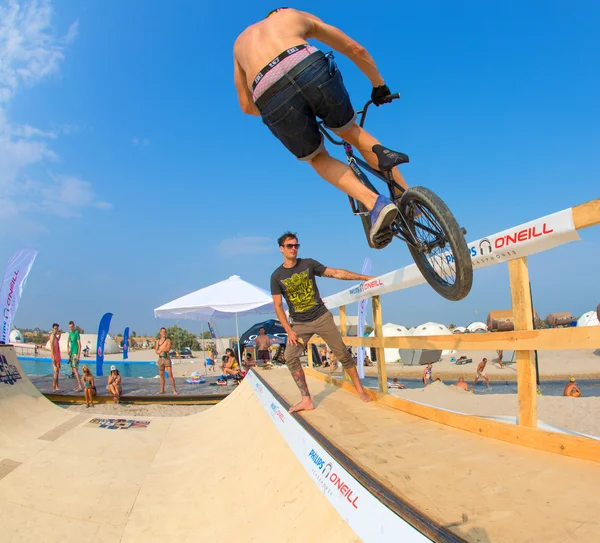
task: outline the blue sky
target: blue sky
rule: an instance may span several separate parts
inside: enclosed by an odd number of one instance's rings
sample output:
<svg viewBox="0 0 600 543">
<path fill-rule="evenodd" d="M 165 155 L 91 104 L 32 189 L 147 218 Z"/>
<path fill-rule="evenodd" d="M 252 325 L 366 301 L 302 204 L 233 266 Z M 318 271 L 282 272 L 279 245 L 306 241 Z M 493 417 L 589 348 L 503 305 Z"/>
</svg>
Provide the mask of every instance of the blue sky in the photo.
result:
<svg viewBox="0 0 600 543">
<path fill-rule="evenodd" d="M 149 334 L 170 321 L 155 321 L 152 310 L 167 301 L 235 274 L 266 289 L 281 257 L 275 239 L 288 228 L 299 232 L 302 253 L 330 266 L 359 271 L 366 256 L 372 257 L 374 275 L 411 264 L 409 253 L 399 241 L 380 253 L 368 249 L 359 219 L 350 214 L 347 198 L 319 178 L 310 167 L 295 160 L 256 118 L 241 114 L 232 80 L 232 46 L 237 34 L 275 7 L 271 2 L 200 2 L 63 0 L 23 3 L 0 1 L 0 264 L 21 246 L 39 249 L 15 322 L 16 326 L 49 328 L 54 320 L 64 324 L 71 318 L 92 332 L 104 311 L 114 312 L 112 332 L 128 327 Z M 305 2 L 294 7 L 310 11 L 349 34 L 369 50 L 392 91 L 401 91 L 402 100 L 370 114 L 367 126 L 386 145 L 411 155 L 403 172 L 409 184 L 426 186 L 440 194 L 474 239 L 598 197 L 600 162 L 600 60 L 600 6 L 595 2 L 466 2 L 428 1 L 392 4 L 370 11 L 362 1 L 341 3 Z M 542 317 L 553 311 L 586 312 L 600 303 L 597 274 L 600 264 L 600 227 L 581 232 L 583 240 L 529 259 L 534 299 Z M 425 285 L 383 298 L 384 320 L 413 326 L 429 320 L 461 324 L 484 318 L 489 310 L 510 307 L 507 265 L 477 271 L 471 296 L 458 303 L 446 302 Z M 338 54 L 337 60 L 356 108 L 369 98 L 369 82 L 350 61 Z M 351 285 L 324 278 L 318 282 L 323 296 Z M 217 322 L 220 333 L 232 333 L 233 320 Z"/>
</svg>

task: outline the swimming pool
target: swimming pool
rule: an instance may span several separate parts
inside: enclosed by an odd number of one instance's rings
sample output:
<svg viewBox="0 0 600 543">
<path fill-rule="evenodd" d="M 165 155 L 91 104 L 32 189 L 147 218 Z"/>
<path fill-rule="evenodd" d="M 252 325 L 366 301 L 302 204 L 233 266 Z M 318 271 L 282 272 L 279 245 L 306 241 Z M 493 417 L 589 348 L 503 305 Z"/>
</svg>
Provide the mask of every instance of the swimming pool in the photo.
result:
<svg viewBox="0 0 600 543">
<path fill-rule="evenodd" d="M 104 375 L 110 374 L 110 366 L 115 365 L 122 377 L 139 377 L 152 378 L 159 374 L 156 363 L 152 361 L 129 362 L 105 361 L 103 365 L 103 371 Z M 19 356 L 18 359 L 26 375 L 52 375 L 52 370 L 51 359 L 47 358 Z M 95 359 L 84 359 L 80 359 L 79 372 L 84 364 L 88 366 L 95 377 L 96 375 L 96 364 Z M 70 371 L 68 360 L 62 359 L 61 373 Z"/>
</svg>

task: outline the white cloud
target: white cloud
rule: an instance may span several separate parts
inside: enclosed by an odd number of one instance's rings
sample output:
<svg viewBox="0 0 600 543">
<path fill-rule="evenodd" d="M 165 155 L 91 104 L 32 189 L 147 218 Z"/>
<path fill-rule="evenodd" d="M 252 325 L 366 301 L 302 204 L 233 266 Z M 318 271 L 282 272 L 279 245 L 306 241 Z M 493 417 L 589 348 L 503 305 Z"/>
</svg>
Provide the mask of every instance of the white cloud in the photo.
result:
<svg viewBox="0 0 600 543">
<path fill-rule="evenodd" d="M 228 257 L 235 257 L 241 255 L 252 255 L 269 253 L 275 250 L 275 244 L 271 238 L 256 236 L 236 236 L 221 241 L 217 246 L 217 250 L 221 256 Z"/>
<path fill-rule="evenodd" d="M 8 116 L 11 101 L 21 89 L 33 86 L 58 73 L 60 64 L 64 60 L 65 48 L 77 37 L 78 23 L 73 23 L 63 37 L 56 36 L 52 24 L 53 9 L 50 0 L 35 0 L 25 3 L 13 0 L 0 4 L 0 165 L 0 204 L 4 210 L 0 219 L 22 217 L 25 212 L 39 211 L 64 217 L 75 216 L 82 207 L 106 209 L 111 205 L 97 200 L 90 183 L 73 176 L 56 175 L 48 168 L 60 159 L 49 146 L 49 142 L 70 131 L 71 127 L 48 130 L 27 124 L 17 125 L 11 122 Z M 38 173 L 35 179 L 31 178 L 33 166 L 38 166 L 37 171 L 47 170 L 47 175 Z"/>
<path fill-rule="evenodd" d="M 143 139 L 135 137 L 135 138 L 132 139 L 132 142 L 137 146 L 143 147 L 148 146 L 150 142 L 149 141 L 148 139 L 144 138 Z"/>
</svg>

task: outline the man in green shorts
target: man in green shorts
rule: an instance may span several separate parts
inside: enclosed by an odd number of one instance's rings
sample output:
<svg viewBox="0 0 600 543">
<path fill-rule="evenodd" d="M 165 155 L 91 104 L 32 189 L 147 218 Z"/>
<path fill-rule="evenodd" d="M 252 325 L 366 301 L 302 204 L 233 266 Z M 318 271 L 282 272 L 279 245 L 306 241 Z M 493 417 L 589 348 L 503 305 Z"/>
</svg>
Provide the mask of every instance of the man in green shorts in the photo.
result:
<svg viewBox="0 0 600 543">
<path fill-rule="evenodd" d="M 73 374 L 77 381 L 77 388 L 73 389 L 76 392 L 82 391 L 81 380 L 78 371 L 79 362 L 81 350 L 80 332 L 75 329 L 74 321 L 70 321 L 69 324 L 68 351 L 68 358 Z"/>
</svg>

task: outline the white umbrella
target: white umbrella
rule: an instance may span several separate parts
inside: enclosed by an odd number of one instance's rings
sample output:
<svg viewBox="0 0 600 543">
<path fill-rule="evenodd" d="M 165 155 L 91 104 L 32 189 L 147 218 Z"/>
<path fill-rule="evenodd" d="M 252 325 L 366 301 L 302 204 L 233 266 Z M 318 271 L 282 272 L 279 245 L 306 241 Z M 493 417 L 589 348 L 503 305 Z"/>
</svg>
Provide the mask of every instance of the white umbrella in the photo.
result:
<svg viewBox="0 0 600 543">
<path fill-rule="evenodd" d="M 238 356 L 241 356 L 239 340 L 238 315 L 257 313 L 274 313 L 274 307 L 271 295 L 265 290 L 243 280 L 238 276 L 234 275 L 227 279 L 186 295 L 154 309 L 155 318 L 176 319 L 188 319 L 204 321 L 209 321 L 214 318 L 230 317 L 235 314 L 236 324 L 236 334 L 238 341 Z"/>
</svg>

